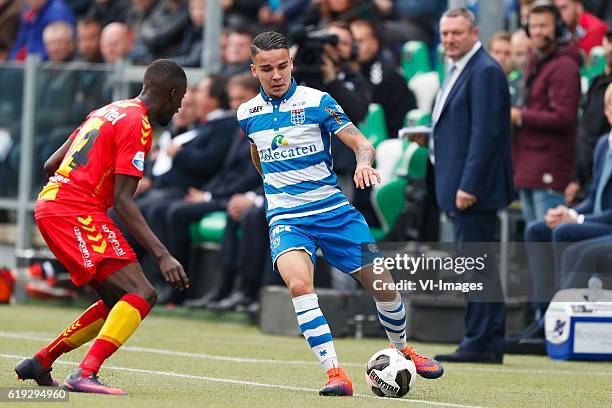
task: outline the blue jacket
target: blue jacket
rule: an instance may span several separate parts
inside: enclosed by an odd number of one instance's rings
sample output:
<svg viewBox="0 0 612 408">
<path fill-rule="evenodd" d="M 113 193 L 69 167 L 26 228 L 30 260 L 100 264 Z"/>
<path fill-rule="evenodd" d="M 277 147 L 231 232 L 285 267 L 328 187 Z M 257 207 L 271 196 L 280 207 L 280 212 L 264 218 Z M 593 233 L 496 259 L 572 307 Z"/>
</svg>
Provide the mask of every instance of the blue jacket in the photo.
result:
<svg viewBox="0 0 612 408">
<path fill-rule="evenodd" d="M 612 184 L 609 179 L 604 189 L 601 202 L 602 212 L 597 215 L 593 214 L 595 199 L 597 190 L 604 166 L 606 154 L 608 150 L 608 133 L 599 138 L 595 148 L 593 159 L 593 178 L 589 193 L 585 200 L 574 209 L 579 213 L 585 215 L 585 222 L 600 222 L 612 224 Z"/>
<path fill-rule="evenodd" d="M 506 207 L 514 199 L 514 190 L 512 178 L 510 110 L 510 99 L 507 80 L 500 66 L 482 47 L 475 53 L 459 76 L 446 100 L 433 132 L 435 148 L 435 175 L 437 200 L 440 208 L 447 212 L 456 212 L 455 199 L 457 190 L 460 189 L 477 197 L 476 203 L 464 212 L 478 212 L 498 210 Z"/>
<path fill-rule="evenodd" d="M 40 55 L 44 61 L 48 58 L 43 41 L 43 30 L 49 24 L 56 21 L 64 21 L 74 26 L 76 22 L 73 13 L 63 0 L 48 0 L 46 4 L 40 9 L 36 15 L 32 17 L 28 17 L 31 13 L 31 6 L 22 11 L 19 31 L 17 37 L 9 54 L 9 59 L 15 59 L 21 49 L 25 47 L 26 52 Z"/>
</svg>

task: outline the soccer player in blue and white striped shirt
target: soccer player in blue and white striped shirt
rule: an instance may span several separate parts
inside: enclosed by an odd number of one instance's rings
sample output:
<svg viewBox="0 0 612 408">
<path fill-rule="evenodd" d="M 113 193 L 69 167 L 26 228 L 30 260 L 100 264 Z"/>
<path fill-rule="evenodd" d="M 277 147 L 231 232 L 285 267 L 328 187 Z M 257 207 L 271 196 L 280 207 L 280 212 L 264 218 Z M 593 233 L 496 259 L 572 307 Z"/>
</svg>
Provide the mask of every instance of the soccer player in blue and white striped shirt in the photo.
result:
<svg viewBox="0 0 612 408">
<path fill-rule="evenodd" d="M 261 82 L 261 93 L 239 107 L 237 115 L 240 125 L 251 143 L 251 156 L 264 181 L 267 217 L 270 228 L 270 241 L 273 263 L 277 267 L 291 294 L 300 329 L 329 377 L 327 384 L 320 390 L 320 395 L 352 395 L 352 384 L 347 374 L 340 368 L 329 327 L 319 307 L 313 284 L 313 277 L 317 246 L 321 250 L 328 262 L 341 271 L 357 278 L 375 299 L 380 320 L 393 346 L 415 362 L 418 374 L 426 378 L 439 378 L 443 373 L 443 367 L 434 360 L 418 354 L 405 343 L 406 314 L 400 295 L 396 290 L 373 290 L 374 279 L 389 283 L 394 281 L 388 271 L 374 275 L 372 267 L 362 260 L 362 247 L 377 253 L 373 238 L 363 217 L 349 202 L 338 187 L 332 161 L 330 141 L 334 134 L 355 152 L 357 163 L 354 179 L 357 188 L 366 188 L 380 182 L 380 175 L 372 166 L 375 149 L 350 121 L 336 101 L 328 94 L 315 89 L 297 85 L 291 74 L 293 66 L 286 38 L 281 34 L 274 32 L 263 32 L 256 37 L 251 48 L 253 63 L 250 70 Z"/>
</svg>

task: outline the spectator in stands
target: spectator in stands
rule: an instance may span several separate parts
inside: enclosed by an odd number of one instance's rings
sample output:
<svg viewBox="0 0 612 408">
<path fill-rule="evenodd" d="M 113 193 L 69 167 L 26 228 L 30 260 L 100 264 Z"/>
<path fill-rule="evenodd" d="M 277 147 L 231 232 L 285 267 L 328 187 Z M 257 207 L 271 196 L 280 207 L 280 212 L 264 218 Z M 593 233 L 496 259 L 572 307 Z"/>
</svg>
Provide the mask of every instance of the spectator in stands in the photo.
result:
<svg viewBox="0 0 612 408">
<path fill-rule="evenodd" d="M 223 0 L 224 16 L 225 24 L 223 24 L 231 29 L 243 28 L 251 26 L 255 21 L 256 23 L 259 10 L 266 2 L 266 0 Z"/>
<path fill-rule="evenodd" d="M 250 48 L 253 38 L 252 32 L 242 29 L 237 29 L 229 32 L 225 49 L 225 63 L 223 67 L 223 74 L 228 77 L 240 73 L 245 72 L 250 70 L 251 61 Z"/>
<path fill-rule="evenodd" d="M 524 102 L 521 98 L 527 96 L 523 89 L 525 85 L 524 79 L 529 67 L 529 50 L 531 46 L 530 40 L 523 28 L 520 28 L 512 34 L 511 41 L 511 64 L 512 70 L 508 76 L 508 80 L 510 89 L 511 101 L 511 106 L 518 107 L 524 106 Z"/>
<path fill-rule="evenodd" d="M 23 61 L 28 53 L 38 54 L 44 61 L 48 57 L 45 50 L 42 35 L 44 28 L 51 23 L 57 21 L 64 21 L 73 26 L 75 25 L 75 18 L 71 11 L 62 0 L 28 0 L 28 6 L 22 11 L 19 29 L 16 39 L 9 53 L 9 59 Z"/>
<path fill-rule="evenodd" d="M 487 48 L 490 54 L 500 65 L 507 77 L 509 75 L 512 69 L 511 56 L 511 33 L 504 31 L 498 31 L 492 35 L 489 39 Z"/>
<path fill-rule="evenodd" d="M 0 62 L 8 60 L 8 53 L 16 39 L 19 28 L 21 7 L 19 1 L 15 0 L 0 0 Z"/>
<path fill-rule="evenodd" d="M 161 0 L 151 13 L 150 17 L 143 21 L 135 38 L 134 49 L 131 54 L 130 59 L 136 63 L 141 64 L 146 64 L 155 59 L 169 56 L 175 50 L 179 43 L 184 30 L 189 23 L 189 17 L 188 4 L 187 0 Z"/>
<path fill-rule="evenodd" d="M 258 19 L 259 23 L 271 30 L 285 31 L 286 27 L 290 30 L 294 28 L 302 17 L 303 12 L 307 9 L 310 4 L 310 0 L 282 0 L 278 2 L 268 2 L 268 4 L 261 6 L 258 12 Z"/>
<path fill-rule="evenodd" d="M 520 25 L 525 27 L 528 23 L 528 18 L 530 9 L 535 0 L 519 0 L 520 18 Z"/>
<path fill-rule="evenodd" d="M 576 146 L 577 150 L 576 164 L 573 174 L 572 181 L 565 190 L 566 202 L 571 203 L 582 198 L 589 191 L 592 175 L 593 151 L 599 136 L 610 131 L 610 125 L 604 114 L 604 95 L 607 88 L 612 81 L 612 30 L 607 32 L 604 43 L 606 66 L 605 74 L 595 77 L 588 91 L 578 129 Z"/>
<path fill-rule="evenodd" d="M 145 166 L 145 175 L 140 181 L 137 190 L 137 195 L 143 194 L 155 185 L 155 178 L 170 170 L 172 165 L 172 159 L 166 152 L 167 148 L 175 137 L 186 134 L 190 132 L 194 133 L 197 120 L 196 89 L 192 87 L 188 87 L 178 112 L 174 115 L 170 124 L 162 133 L 158 138 L 155 151 L 147 157 L 147 163 Z"/>
<path fill-rule="evenodd" d="M 127 14 L 130 8 L 130 4 L 129 0 L 95 0 L 87 12 L 85 16 L 98 20 L 101 24 L 104 27 L 113 22 L 125 23 Z"/>
<path fill-rule="evenodd" d="M 151 16 L 152 12 L 157 4 L 159 0 L 131 0 L 131 6 L 127 14 L 125 23 L 127 24 L 129 28 L 132 33 L 138 33 L 143 22 L 147 20 Z"/>
<path fill-rule="evenodd" d="M 91 0 L 64 0 L 67 6 L 70 8 L 77 19 L 83 18 L 86 14 L 90 8 L 91 4 Z"/>
<path fill-rule="evenodd" d="M 361 66 L 361 72 L 368 81 L 372 88 L 372 102 L 380 104 L 383 108 L 389 137 L 397 137 L 399 129 L 403 127 L 404 118 L 407 112 L 417 107 L 415 96 L 408 87 L 404 78 L 400 75 L 395 66 L 383 57 L 383 48 L 376 27 L 371 23 L 364 20 L 357 20 L 350 25 L 355 42 L 358 47 L 357 60 Z"/>
<path fill-rule="evenodd" d="M 339 21 L 348 23 L 360 19 L 364 19 L 370 21 L 380 21 L 381 14 L 375 3 L 370 0 L 321 0 L 317 2 L 311 2 L 310 6 L 304 13 L 301 23 L 305 26 L 311 25 L 316 26 L 323 27 L 333 22 Z"/>
<path fill-rule="evenodd" d="M 74 57 L 75 50 L 74 33 L 73 26 L 63 21 L 58 21 L 48 25 L 43 31 L 43 41 L 49 62 L 61 63 L 71 61 Z"/>
<path fill-rule="evenodd" d="M 428 46 L 433 47 L 437 36 L 438 24 L 440 17 L 447 7 L 447 0 L 428 0 L 424 1 L 406 0 L 395 0 L 393 7 L 393 15 L 399 17 L 400 22 L 386 22 L 387 32 L 397 34 L 389 34 L 395 37 L 386 39 L 391 43 L 404 42 L 409 40 L 413 40 L 426 42 Z"/>
<path fill-rule="evenodd" d="M 580 92 L 580 76 L 579 72 L 582 59 L 576 45 L 572 42 L 563 43 L 564 33 L 557 29 L 560 17 L 558 8 L 550 3 L 535 2 L 530 11 L 528 32 L 531 38 L 532 48 L 529 69 L 526 79 L 526 90 L 525 107 L 513 107 L 511 113 L 512 123 L 516 128 L 513 140 L 513 154 L 514 182 L 519 191 L 524 218 L 529 222 L 543 219 L 548 209 L 564 203 L 563 192 L 570 181 L 575 159 L 575 143 Z"/>
<path fill-rule="evenodd" d="M 602 44 L 604 36 L 607 30 L 607 24 L 590 13 L 584 10 L 583 0 L 554 0 L 555 5 L 559 8 L 563 20 L 571 32 L 575 40 L 587 56 L 592 48 Z"/>
<path fill-rule="evenodd" d="M 612 234 L 612 190 L 610 180 L 612 173 L 612 134 L 605 134 L 598 140 L 594 155 L 594 173 L 592 185 L 585 201 L 573 209 L 563 206 L 559 206 L 548 211 L 545 220 L 530 223 L 525 230 L 525 239 L 532 279 L 532 306 L 534 310 L 534 323 L 519 337 L 514 340 L 519 342 L 526 339 L 544 338 L 544 325 L 543 314 L 551 298 L 560 287 L 560 277 L 556 272 L 565 267 L 557 262 L 560 260 L 560 252 L 566 247 L 558 244 L 579 242 Z M 605 112 L 608 122 L 612 125 L 612 85 L 608 85 L 605 94 Z M 538 242 L 551 242 L 556 245 L 529 245 Z"/>
<path fill-rule="evenodd" d="M 189 0 L 189 24 L 185 29 L 178 47 L 170 58 L 183 67 L 200 67 L 203 50 L 203 30 L 205 15 L 206 0 Z"/>
<path fill-rule="evenodd" d="M 234 194 L 240 194 L 254 189 L 261 184 L 261 177 L 252 164 L 250 158 L 250 143 L 238 126 L 236 118 L 232 115 L 235 127 L 220 136 L 230 142 L 226 144 L 227 152 L 222 164 L 214 176 L 208 181 L 197 188 L 190 188 L 185 198 L 180 199 L 166 206 L 155 206 L 156 214 L 151 217 L 165 222 L 165 226 L 157 225 L 152 229 L 167 234 L 167 241 L 171 252 L 192 272 L 189 261 L 191 242 L 189 231 L 190 224 L 198 221 L 203 217 L 213 211 L 226 210 L 230 199 Z M 231 107 L 233 115 L 240 105 L 256 96 L 259 91 L 258 81 L 247 73 L 232 78 L 228 84 L 227 91 L 230 98 L 234 103 Z M 222 268 L 224 272 L 231 273 L 226 267 L 222 262 Z M 248 261 L 241 267 L 253 267 Z M 240 255 L 235 253 L 229 256 L 235 258 Z M 231 260 L 232 265 L 236 264 Z"/>
<path fill-rule="evenodd" d="M 198 188 L 212 179 L 217 173 L 222 164 L 232 139 L 227 136 L 233 134 L 236 128 L 235 119 L 229 109 L 228 100 L 225 88 L 225 81 L 220 77 L 212 76 L 203 79 L 197 86 L 196 95 L 196 109 L 199 122 L 194 132 L 188 137 L 173 140 L 166 148 L 166 152 L 172 159 L 172 164 L 170 170 L 156 177 L 154 187 L 148 194 L 138 201 L 139 207 L 159 237 L 168 238 L 165 229 L 164 215 L 169 204 L 177 200 L 182 200 L 191 188 Z"/>
<path fill-rule="evenodd" d="M 97 20 L 89 18 L 83 18 L 78 21 L 77 26 L 77 30 L 78 54 L 77 59 L 84 62 L 93 63 L 101 63 L 103 61 L 100 49 L 100 41 L 102 29 L 101 25 Z"/>
<path fill-rule="evenodd" d="M 111 23 L 102 30 L 100 42 L 100 48 L 103 59 L 105 63 L 114 63 L 121 59 L 126 59 L 133 46 L 132 37 L 126 24 L 120 23 Z"/>
</svg>

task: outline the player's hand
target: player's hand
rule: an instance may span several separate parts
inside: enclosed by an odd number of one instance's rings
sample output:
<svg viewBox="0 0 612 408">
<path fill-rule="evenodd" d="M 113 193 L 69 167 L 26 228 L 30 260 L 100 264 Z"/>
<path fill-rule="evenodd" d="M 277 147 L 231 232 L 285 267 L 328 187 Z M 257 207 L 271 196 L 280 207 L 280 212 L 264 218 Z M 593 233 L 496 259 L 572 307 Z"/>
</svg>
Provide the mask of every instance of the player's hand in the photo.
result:
<svg viewBox="0 0 612 408">
<path fill-rule="evenodd" d="M 373 186 L 382 182 L 382 179 L 378 171 L 374 169 L 369 165 L 362 165 L 358 166 L 355 172 L 354 179 L 357 188 L 362 189 Z"/>
<path fill-rule="evenodd" d="M 236 194 L 231 197 L 228 203 L 227 208 L 228 214 L 233 220 L 238 221 L 247 210 L 253 206 L 253 201 L 244 194 Z"/>
<path fill-rule="evenodd" d="M 470 207 L 477 201 L 477 197 L 461 190 L 458 190 L 456 194 L 456 207 L 460 210 L 464 210 Z"/>
<path fill-rule="evenodd" d="M 184 270 L 182 265 L 172 256 L 168 253 L 167 255 L 163 256 L 159 259 L 159 267 L 166 281 L 171 287 L 175 289 L 182 290 L 189 287 L 189 280 Z"/>
</svg>

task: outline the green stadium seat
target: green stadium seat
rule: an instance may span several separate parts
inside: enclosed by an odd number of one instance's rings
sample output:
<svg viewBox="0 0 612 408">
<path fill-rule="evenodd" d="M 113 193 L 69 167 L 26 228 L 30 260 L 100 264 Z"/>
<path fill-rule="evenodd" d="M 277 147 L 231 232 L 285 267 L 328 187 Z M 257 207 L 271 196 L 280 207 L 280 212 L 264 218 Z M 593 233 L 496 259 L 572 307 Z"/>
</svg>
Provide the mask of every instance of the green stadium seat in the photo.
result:
<svg viewBox="0 0 612 408">
<path fill-rule="evenodd" d="M 587 75 L 589 79 L 589 83 L 592 83 L 592 81 L 596 76 L 601 75 L 605 73 L 606 64 L 605 57 L 605 49 L 601 46 L 597 46 L 591 49 L 588 60 L 588 68 Z"/>
<path fill-rule="evenodd" d="M 220 244 L 222 241 L 227 221 L 227 213 L 224 211 L 216 211 L 206 215 L 199 221 L 190 225 L 190 231 L 192 242 L 196 244 L 211 243 Z"/>
<path fill-rule="evenodd" d="M 405 128 L 406 127 L 427 126 L 431 124 L 431 113 L 421 109 L 415 109 L 408 111 L 405 117 L 404 124 Z"/>
<path fill-rule="evenodd" d="M 379 186 L 373 189 L 371 198 L 374 209 L 380 221 L 384 235 L 376 240 L 382 239 L 391 229 L 404 208 L 405 202 L 405 189 L 407 184 L 411 178 L 420 179 L 425 177 L 427 168 L 428 152 L 426 147 L 419 147 L 416 143 L 404 141 L 405 148 L 401 157 L 395 165 L 395 177 Z"/>
<path fill-rule="evenodd" d="M 419 73 L 423 73 L 432 71 L 430 60 L 428 47 L 424 42 L 416 41 L 409 41 L 404 44 L 401 53 L 401 66 L 404 77 L 407 82 L 414 76 Z"/>
<path fill-rule="evenodd" d="M 383 108 L 380 104 L 369 104 L 368 113 L 362 122 L 358 126 L 360 130 L 365 136 L 375 147 L 382 141 L 387 139 L 388 135 Z"/>
</svg>

